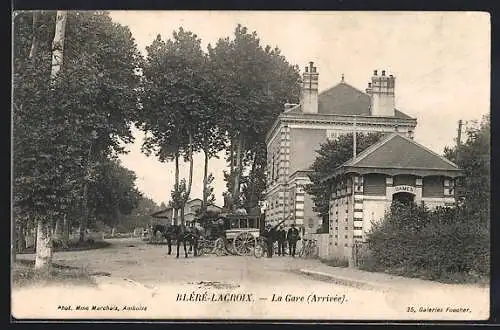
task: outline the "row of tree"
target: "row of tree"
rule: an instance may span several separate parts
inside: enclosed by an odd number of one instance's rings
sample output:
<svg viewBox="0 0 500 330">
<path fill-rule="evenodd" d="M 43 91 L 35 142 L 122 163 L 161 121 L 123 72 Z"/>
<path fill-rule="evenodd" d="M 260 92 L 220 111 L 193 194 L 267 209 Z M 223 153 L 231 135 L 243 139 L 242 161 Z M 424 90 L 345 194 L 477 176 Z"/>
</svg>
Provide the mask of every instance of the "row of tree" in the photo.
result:
<svg viewBox="0 0 500 330">
<path fill-rule="evenodd" d="M 146 59 L 141 56 L 128 28 L 113 22 L 107 12 L 49 11 L 17 12 L 14 17 L 14 202 L 16 227 L 24 229 L 34 224 L 37 228 L 37 269 L 48 271 L 52 256 L 52 233 L 67 232 L 71 226 L 80 226 L 80 239 L 85 240 L 86 229 L 93 223 L 115 224 L 124 214 L 131 213 L 144 199 L 135 187 L 135 175 L 120 165 L 116 157 L 125 151 L 123 145 L 133 140 L 131 129 L 133 123 L 147 134 L 142 149 L 148 155 L 153 154 L 161 161 L 175 161 L 175 183 L 170 203 L 180 214 L 182 223 L 184 206 L 191 193 L 194 152 L 203 152 L 205 156 L 203 194 L 203 208 L 213 198 L 212 177 L 208 170 L 209 160 L 225 151 L 230 170 L 227 176 L 226 208 L 233 209 L 244 206 L 249 210 L 261 200 L 265 185 L 266 150 L 265 135 L 286 102 L 297 102 L 299 97 L 299 80 L 298 67 L 290 65 L 276 47 L 262 46 L 257 35 L 238 25 L 232 38 L 221 38 L 213 48 L 210 44 L 204 51 L 197 35 L 181 28 L 167 40 L 157 37 L 147 49 Z M 179 160 L 189 161 L 190 169 L 187 180 L 179 178 Z"/>
<path fill-rule="evenodd" d="M 142 61 L 130 32 L 127 28 L 113 22 L 106 12 L 33 11 L 14 13 L 14 42 L 13 103 L 14 213 L 13 236 L 22 236 L 27 227 L 36 226 L 36 248 L 37 254 L 35 268 L 45 272 L 50 268 L 52 253 L 52 234 L 62 232 L 63 242 L 67 242 L 67 234 L 72 226 L 80 226 L 80 239 L 84 240 L 90 221 L 100 220 L 112 225 L 124 213 L 130 213 L 141 197 L 135 186 L 135 174 L 120 165 L 116 157 L 124 151 L 122 143 L 133 141 L 130 126 L 136 119 L 138 104 L 138 89 L 140 80 L 135 71 Z"/>
<path fill-rule="evenodd" d="M 228 189 L 225 193 L 225 207 L 230 210 L 243 207 L 248 210 L 256 206 L 263 197 L 265 186 L 266 151 L 265 136 L 286 102 L 297 102 L 299 97 L 299 79 L 298 68 L 289 64 L 281 54 L 279 49 L 261 45 L 256 33 L 249 33 L 246 28 L 238 25 L 232 38 L 219 39 L 214 48 L 209 44 L 205 53 L 197 35 L 181 28 L 174 32 L 171 39 L 163 40 L 160 35 L 147 47 L 147 56 L 142 70 L 141 101 L 138 124 L 147 135 L 142 150 L 149 155 L 153 154 L 161 161 L 175 161 L 175 183 L 172 191 L 170 204 L 175 210 L 175 218 L 180 210 L 180 219 L 175 219 L 176 223 L 184 221 L 183 210 L 191 191 L 193 171 L 193 152 L 204 152 L 203 200 L 202 209 L 206 209 L 209 186 L 208 162 L 225 150 L 229 166 L 229 172 L 224 174 Z M 188 160 L 190 168 L 187 180 L 179 177 L 179 159 Z M 244 176 L 245 168 L 249 174 Z"/>
</svg>

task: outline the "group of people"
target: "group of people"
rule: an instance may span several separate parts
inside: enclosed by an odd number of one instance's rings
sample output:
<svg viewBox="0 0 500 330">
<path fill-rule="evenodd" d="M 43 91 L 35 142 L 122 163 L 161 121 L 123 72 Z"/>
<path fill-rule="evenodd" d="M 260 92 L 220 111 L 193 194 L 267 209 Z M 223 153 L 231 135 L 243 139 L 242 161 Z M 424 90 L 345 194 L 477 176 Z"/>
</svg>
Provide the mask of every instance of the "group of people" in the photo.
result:
<svg viewBox="0 0 500 330">
<path fill-rule="evenodd" d="M 269 223 L 265 228 L 262 234 L 266 241 L 267 258 L 272 258 L 274 247 L 274 243 L 278 241 L 278 249 L 277 253 L 280 257 L 286 255 L 285 245 L 288 245 L 288 254 L 293 257 L 295 257 L 296 251 L 297 242 L 301 239 L 299 230 L 293 223 L 287 231 L 281 223 L 276 226 L 272 227 Z"/>
</svg>

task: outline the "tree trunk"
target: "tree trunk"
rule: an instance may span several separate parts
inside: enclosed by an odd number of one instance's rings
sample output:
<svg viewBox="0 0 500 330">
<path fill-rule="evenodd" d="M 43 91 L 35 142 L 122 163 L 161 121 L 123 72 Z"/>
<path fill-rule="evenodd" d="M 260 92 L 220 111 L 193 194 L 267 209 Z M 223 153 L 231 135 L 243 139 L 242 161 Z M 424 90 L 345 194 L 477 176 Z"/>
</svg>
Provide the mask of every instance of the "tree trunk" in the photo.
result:
<svg viewBox="0 0 500 330">
<path fill-rule="evenodd" d="M 31 230 L 33 233 L 33 247 L 36 252 L 37 247 L 38 233 L 38 228 L 37 226 L 38 222 L 35 217 L 33 223 L 33 228 Z"/>
<path fill-rule="evenodd" d="M 240 133 L 238 136 L 236 155 L 236 163 L 235 165 L 236 167 L 234 175 L 233 194 L 232 192 L 233 202 L 233 208 L 235 208 L 239 207 L 240 187 L 240 182 L 242 166 L 243 137 Z"/>
<path fill-rule="evenodd" d="M 79 241 L 81 242 L 85 241 L 86 235 L 86 230 L 89 212 L 88 211 L 88 206 L 87 202 L 88 196 L 88 180 L 86 176 L 85 179 L 83 190 L 83 199 L 82 203 L 83 213 L 80 220 L 79 235 Z M 90 158 L 88 161 L 90 162 Z"/>
<path fill-rule="evenodd" d="M 248 200 L 247 206 L 249 210 L 256 206 L 258 201 L 255 200 L 255 187 L 257 178 L 256 175 L 255 170 L 257 156 L 257 152 L 254 152 L 252 157 L 252 161 L 249 178 L 248 185 L 249 185 L 248 190 L 249 197 Z"/>
<path fill-rule="evenodd" d="M 60 240 L 61 239 L 63 230 L 61 218 L 59 217 L 58 217 L 55 224 L 54 231 L 54 239 Z"/>
<path fill-rule="evenodd" d="M 68 219 L 66 214 L 65 213 L 63 219 L 62 238 L 61 236 L 62 246 L 64 248 L 68 248 L 69 244 L 69 236 L 70 228 Z"/>
<path fill-rule="evenodd" d="M 67 11 L 57 11 L 56 20 L 55 32 L 53 41 L 52 46 L 52 58 L 51 79 L 54 80 L 61 68 L 63 64 L 64 44 L 65 38 L 65 34 L 67 15 Z"/>
<path fill-rule="evenodd" d="M 192 186 L 193 170 L 194 161 L 193 160 L 193 143 L 192 134 L 188 132 L 189 138 L 189 156 L 190 167 L 189 172 L 188 183 L 186 191 L 184 198 L 184 202 L 187 202 L 189 198 Z"/>
<path fill-rule="evenodd" d="M 208 169 L 209 157 L 208 152 L 205 148 L 204 153 L 204 166 L 203 187 L 203 192 L 202 205 L 202 209 L 201 207 L 202 214 L 205 214 L 207 209 L 208 189 L 207 184 L 208 186 Z"/>
<path fill-rule="evenodd" d="M 177 151 L 175 155 L 175 189 L 176 193 L 178 193 L 179 187 L 179 152 Z M 178 223 L 178 212 L 177 201 L 173 201 L 174 203 L 174 224 L 177 225 Z"/>
<path fill-rule="evenodd" d="M 42 221 L 48 219 L 43 219 L 39 218 L 37 222 L 37 238 L 36 249 L 35 270 L 37 273 L 47 275 L 49 274 L 51 268 L 53 252 L 52 249 L 52 244 L 50 232 L 50 226 L 48 221 Z"/>
<path fill-rule="evenodd" d="M 185 214 L 185 208 L 183 207 L 181 207 L 180 210 L 181 226 L 184 226 L 185 224 L 184 218 Z"/>
<path fill-rule="evenodd" d="M 35 271 L 39 273 L 49 273 L 52 261 L 52 247 L 50 225 L 48 219 L 43 219 L 39 218 L 37 222 L 36 254 L 35 265 Z M 52 45 L 52 58 L 51 81 L 52 83 L 62 67 L 63 59 L 64 44 L 67 13 L 66 11 L 57 11 L 56 18 L 55 32 Z"/>
<path fill-rule="evenodd" d="M 231 179 L 234 172 L 234 137 L 230 139 L 230 177 Z M 232 189 L 231 190 L 232 192 Z"/>
<path fill-rule="evenodd" d="M 112 227 L 111 235 L 112 239 L 115 235 L 115 232 L 116 228 L 114 227 Z"/>
<path fill-rule="evenodd" d="M 190 194 L 192 185 L 193 169 L 194 164 L 193 157 L 193 141 L 191 132 L 188 132 L 189 140 L 189 147 L 188 156 L 190 164 L 188 182 L 186 189 L 186 191 L 182 197 L 181 214 L 181 223 L 184 227 L 185 221 L 184 215 L 185 213 L 185 206 L 189 199 Z"/>
<path fill-rule="evenodd" d="M 27 242 L 25 237 L 26 225 L 25 219 L 22 219 L 20 226 L 17 229 L 16 237 L 17 239 L 17 252 L 23 252 L 26 247 Z"/>
<path fill-rule="evenodd" d="M 16 238 L 17 238 L 17 234 L 16 217 L 12 215 L 11 220 L 11 263 L 15 262 L 16 260 L 17 252 L 19 244 Z"/>
<path fill-rule="evenodd" d="M 37 35 L 37 25 L 39 13 L 39 11 L 35 11 L 33 12 L 32 29 L 32 42 L 30 51 L 29 56 L 29 58 L 32 62 L 33 64 L 35 58 L 38 44 Z"/>
<path fill-rule="evenodd" d="M 25 249 L 27 249 L 30 247 L 28 243 L 29 243 L 28 237 L 29 239 L 33 239 L 32 234 L 32 228 L 31 223 L 29 218 L 26 218 L 26 225 L 24 230 L 25 242 Z M 34 243 L 33 246 L 35 245 Z"/>
</svg>

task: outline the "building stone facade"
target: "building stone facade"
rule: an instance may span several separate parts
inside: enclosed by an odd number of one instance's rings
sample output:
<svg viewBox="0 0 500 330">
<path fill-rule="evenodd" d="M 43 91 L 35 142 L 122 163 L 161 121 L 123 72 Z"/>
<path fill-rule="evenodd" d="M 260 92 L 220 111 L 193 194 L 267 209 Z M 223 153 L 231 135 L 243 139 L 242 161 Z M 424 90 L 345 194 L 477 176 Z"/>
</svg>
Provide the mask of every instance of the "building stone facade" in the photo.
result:
<svg viewBox="0 0 500 330">
<path fill-rule="evenodd" d="M 382 219 L 394 200 L 424 204 L 430 209 L 440 206 L 445 207 L 455 205 L 456 188 L 456 179 L 464 175 L 462 171 L 453 163 L 412 140 L 394 132 L 333 171 L 331 175 L 324 180 L 332 186 L 332 193 L 329 203 L 329 256 L 351 259 L 355 242 L 364 242 L 373 225 Z"/>
<path fill-rule="evenodd" d="M 279 116 L 266 136 L 267 152 L 266 221 L 275 223 L 284 219 L 288 225 L 293 223 L 304 228 L 306 232 L 314 232 L 322 226 L 322 221 L 313 210 L 312 198 L 304 192 L 304 187 L 310 183 L 309 177 L 310 167 L 317 156 L 316 150 L 328 139 L 336 138 L 342 134 L 348 134 L 354 132 L 399 132 L 411 138 L 417 123 L 416 120 L 396 109 L 394 105 L 395 77 L 383 71 L 380 75 L 375 70 L 365 93 L 346 83 L 343 77 L 339 84 L 319 94 L 318 95 L 319 72 L 312 61 L 304 71 L 302 78 L 302 90 L 300 104 L 285 104 L 285 109 Z"/>
</svg>

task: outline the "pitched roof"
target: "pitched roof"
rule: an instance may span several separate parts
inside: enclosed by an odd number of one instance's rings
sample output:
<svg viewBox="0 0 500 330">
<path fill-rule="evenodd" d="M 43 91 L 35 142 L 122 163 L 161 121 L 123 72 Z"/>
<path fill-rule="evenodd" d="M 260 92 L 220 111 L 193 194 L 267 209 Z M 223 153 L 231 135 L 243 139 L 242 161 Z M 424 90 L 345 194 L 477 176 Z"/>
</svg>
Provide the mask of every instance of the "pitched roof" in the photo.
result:
<svg viewBox="0 0 500 330">
<path fill-rule="evenodd" d="M 370 102 L 371 96 L 344 82 L 342 82 L 319 94 L 318 99 L 318 114 L 325 114 L 350 115 L 370 116 Z M 411 119 L 413 118 L 396 109 L 395 110 L 395 118 Z M 285 112 L 287 113 L 301 113 L 301 107 L 295 107 Z"/>
<path fill-rule="evenodd" d="M 351 159 L 346 162 L 335 169 L 332 174 L 322 179 L 322 181 L 326 181 L 340 174 L 349 172 L 353 169 L 363 172 L 368 173 L 373 169 L 377 172 L 386 171 L 394 173 L 403 171 L 408 173 L 421 176 L 432 175 L 442 175 L 459 176 L 463 175 L 463 171 L 454 163 L 436 153 L 411 139 L 396 133 L 392 133 L 387 135 L 381 140 L 359 153 L 355 159 Z"/>
<path fill-rule="evenodd" d="M 355 159 L 351 159 L 342 165 L 345 167 L 369 167 L 392 168 L 429 169 L 451 171 L 459 171 L 460 169 L 457 165 L 445 158 L 411 139 L 396 133 L 391 133 L 381 140 L 360 153 Z"/>
<path fill-rule="evenodd" d="M 163 215 L 163 213 L 167 213 L 172 208 L 168 208 L 158 211 L 155 212 L 150 215 L 150 216 L 154 218 L 158 218 L 169 219 L 169 217 L 165 215 Z"/>
</svg>

